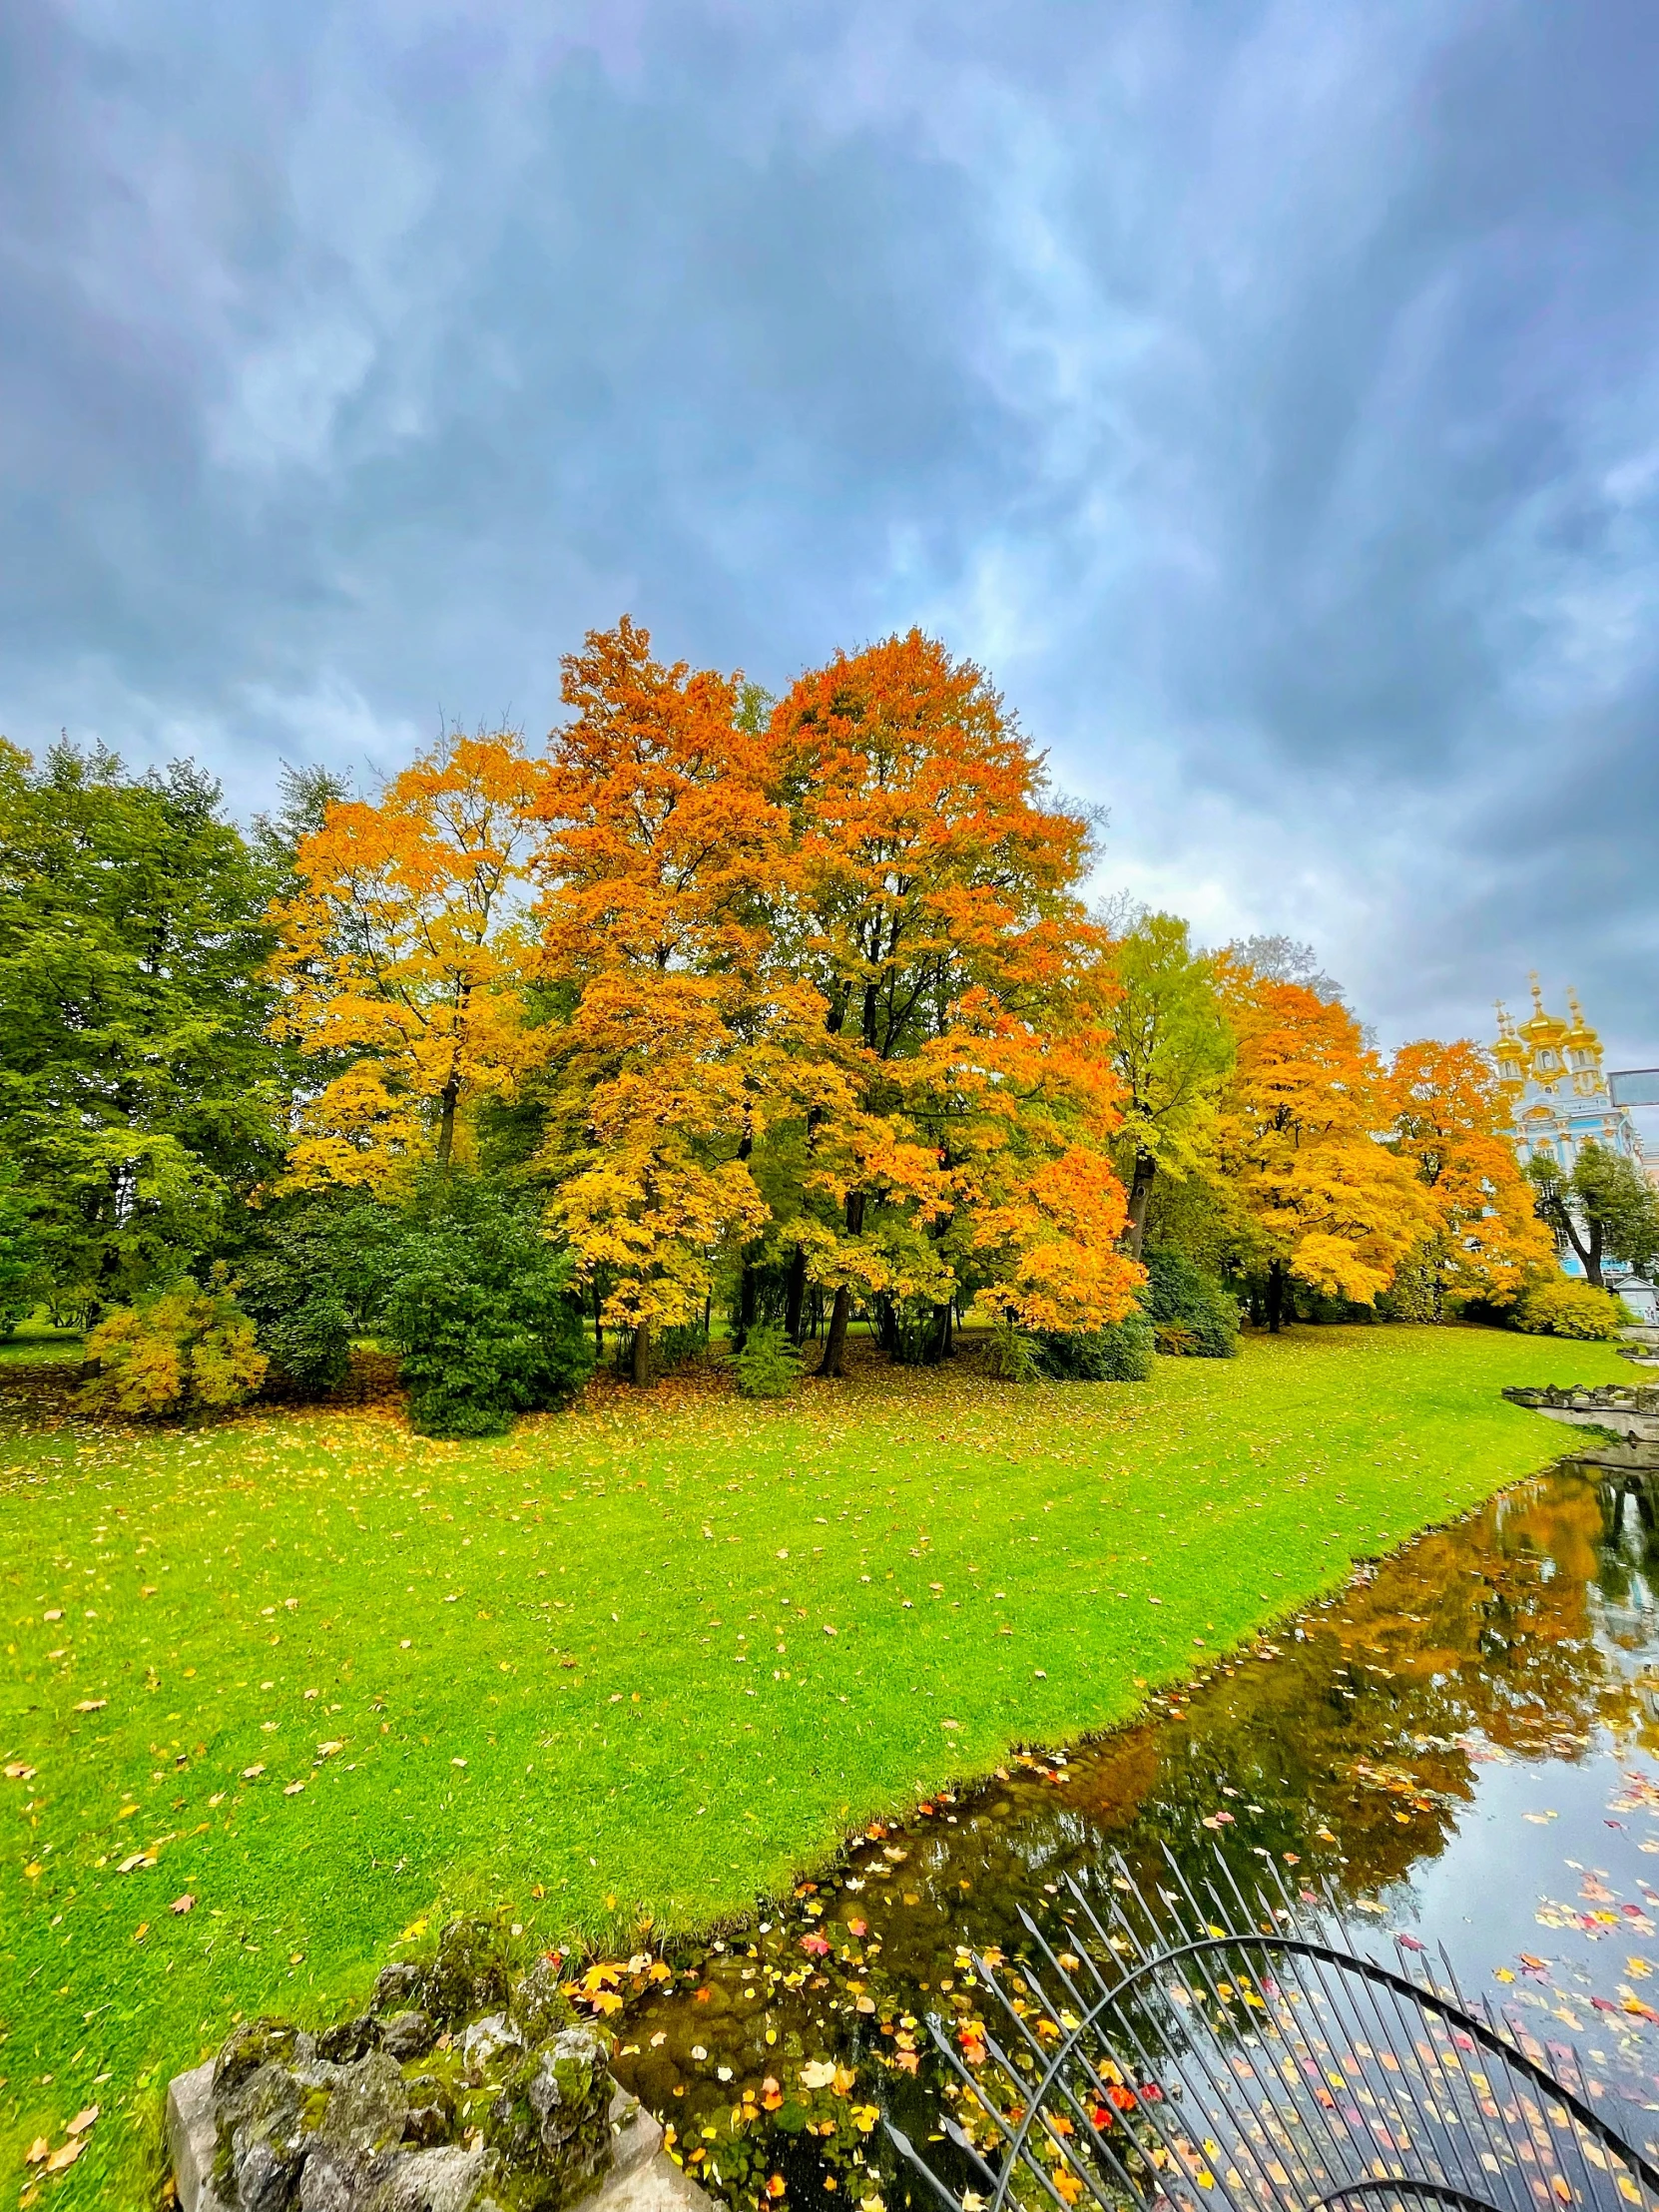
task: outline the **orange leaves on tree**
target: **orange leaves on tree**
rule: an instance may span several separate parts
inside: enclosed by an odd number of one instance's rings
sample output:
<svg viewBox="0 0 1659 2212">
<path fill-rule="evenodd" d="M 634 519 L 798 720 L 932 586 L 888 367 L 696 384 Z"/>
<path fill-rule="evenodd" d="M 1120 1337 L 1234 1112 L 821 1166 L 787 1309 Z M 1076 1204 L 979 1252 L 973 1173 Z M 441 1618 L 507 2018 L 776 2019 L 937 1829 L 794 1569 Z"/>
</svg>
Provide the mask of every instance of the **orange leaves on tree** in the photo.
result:
<svg viewBox="0 0 1659 2212">
<path fill-rule="evenodd" d="M 1553 1240 L 1535 1212 L 1535 1192 L 1523 1174 L 1505 1130 L 1509 1113 L 1488 1055 L 1472 1042 L 1423 1040 L 1401 1046 L 1394 1055 L 1387 1084 L 1395 1150 L 1416 1171 L 1430 1213 L 1431 1229 L 1418 1254 L 1431 1285 L 1435 1311 L 1446 1292 L 1484 1295 L 1500 1302 L 1515 1295 L 1530 1272 L 1552 1268 Z"/>
<path fill-rule="evenodd" d="M 556 1180 L 551 1215 L 569 1238 L 610 1322 L 634 1329 L 640 1372 L 651 1333 L 700 1316 L 720 1249 L 757 1234 L 770 1216 L 747 1165 L 758 1120 L 765 1118 L 764 1047 L 800 997 L 763 990 L 769 933 L 763 899 L 789 825 L 767 790 L 768 745 L 755 729 L 754 695 L 738 680 L 654 661 L 648 634 L 627 619 L 565 660 L 564 696 L 573 718 L 552 736 L 538 860 L 541 971 L 552 986 L 576 987 L 575 1005 L 553 1044 L 557 1076 L 543 1164 Z"/>
<path fill-rule="evenodd" d="M 808 1118 L 807 1207 L 794 1233 L 807 1274 L 835 1295 L 823 1369 L 837 1373 L 854 1288 L 947 1317 L 950 1296 L 992 1259 L 1018 1308 L 1021 1271 L 1043 1275 L 1027 1247 L 1055 1242 L 1033 1194 L 1039 1169 L 1103 1144 L 1114 1119 L 1109 1066 L 1088 1039 L 1104 938 L 1087 922 L 1077 892 L 1089 855 L 1089 824 L 1052 803 L 1041 763 L 981 671 L 913 630 L 803 676 L 772 717 L 782 789 L 790 801 L 795 839 L 778 925 L 790 967 L 813 984 L 825 1008 L 814 1056 L 834 1078 Z M 1139 1272 L 1106 1254 L 1100 1264 L 1126 1294 Z M 1098 1181 L 1116 1181 L 1101 1155 Z"/>
<path fill-rule="evenodd" d="M 1382 1142 L 1390 1116 L 1382 1072 L 1347 1007 L 1299 984 L 1263 980 L 1237 964 L 1226 972 L 1229 1013 L 1238 1037 L 1238 1059 L 1221 1123 L 1222 1164 L 1260 1237 L 1270 1266 L 1270 1306 L 1288 1274 L 1329 1295 L 1370 1306 L 1389 1286 L 1401 1261 L 1430 1225 L 1430 1213 L 1412 1169 Z"/>
<path fill-rule="evenodd" d="M 304 1107 L 288 1167 L 292 1182 L 379 1185 L 395 1168 L 431 1157 L 448 1163 L 463 1102 L 478 1096 L 509 1096 L 541 1047 L 523 1009 L 524 917 L 529 855 L 545 773 L 512 732 L 447 739 L 390 781 L 377 802 L 336 803 L 297 850 L 298 888 L 273 911 L 280 941 L 272 966 L 283 994 L 274 1028 L 330 1071 Z"/>
</svg>

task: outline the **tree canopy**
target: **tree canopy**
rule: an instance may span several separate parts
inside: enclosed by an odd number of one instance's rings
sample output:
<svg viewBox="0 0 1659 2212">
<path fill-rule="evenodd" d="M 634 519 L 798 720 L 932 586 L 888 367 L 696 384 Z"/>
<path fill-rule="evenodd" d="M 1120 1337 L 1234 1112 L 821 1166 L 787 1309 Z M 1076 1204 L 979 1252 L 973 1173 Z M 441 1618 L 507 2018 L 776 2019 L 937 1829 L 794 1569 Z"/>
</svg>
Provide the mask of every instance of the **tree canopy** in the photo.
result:
<svg viewBox="0 0 1659 2212">
<path fill-rule="evenodd" d="M 512 729 L 449 732 L 367 793 L 320 769 L 286 770 L 277 810 L 241 832 L 212 781 L 187 764 L 135 778 L 110 754 L 58 745 L 39 763 L 0 743 L 0 1307 L 42 1295 L 92 1316 L 233 1262 L 276 1375 L 311 1388 L 342 1372 L 353 1332 L 391 1312 L 383 1257 L 425 1237 L 421 1294 L 398 1305 L 402 1331 L 474 1332 L 491 1376 L 523 1350 L 480 1318 L 503 1283 L 531 1285 L 543 1351 L 580 1305 L 600 1356 L 609 1330 L 647 1382 L 660 1345 L 703 1329 L 719 1302 L 769 1375 L 794 1372 L 777 1347 L 821 1336 L 820 1374 L 840 1374 L 855 1314 L 894 1358 L 943 1359 L 969 1306 L 1036 1344 L 1051 1372 L 1130 1372 L 1152 1313 L 1167 1341 L 1225 1343 L 1237 1299 L 1276 1328 L 1300 1310 L 1443 1312 L 1461 1300 L 1516 1305 L 1550 1275 L 1555 1241 L 1598 1283 L 1603 1260 L 1659 1261 L 1659 1203 L 1628 1162 L 1587 1147 L 1572 1174 L 1518 1168 L 1490 1061 L 1468 1040 L 1410 1042 L 1385 1064 L 1309 945 L 1266 933 L 1208 952 L 1175 913 L 1087 907 L 1096 821 L 1055 793 L 1045 763 L 984 671 L 916 629 L 830 657 L 773 699 L 744 675 L 665 662 L 627 616 L 563 660 L 564 719 L 541 744 Z"/>
</svg>

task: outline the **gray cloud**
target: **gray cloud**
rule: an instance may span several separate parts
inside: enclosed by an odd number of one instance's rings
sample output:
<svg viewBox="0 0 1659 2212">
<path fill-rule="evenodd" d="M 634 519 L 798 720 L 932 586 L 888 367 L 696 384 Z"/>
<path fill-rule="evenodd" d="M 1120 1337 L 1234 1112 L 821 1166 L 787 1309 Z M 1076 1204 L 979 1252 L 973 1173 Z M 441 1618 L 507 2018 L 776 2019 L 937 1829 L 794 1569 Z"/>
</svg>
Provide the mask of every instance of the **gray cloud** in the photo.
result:
<svg viewBox="0 0 1659 2212">
<path fill-rule="evenodd" d="M 1653 259 L 1659 26 L 1632 0 L 1538 10 L 1515 0 L 1372 8 L 1330 0 L 1080 10 L 1059 0 L 888 0 L 879 8 L 727 0 L 613 0 L 549 11 L 494 0 L 127 11 L 100 0 L 21 0 L 0 27 L 0 726 L 32 745 L 66 722 L 145 758 L 193 747 L 254 805 L 282 754 L 387 765 L 442 714 L 552 719 L 559 652 L 628 606 L 674 651 L 782 682 L 832 646 L 920 618 L 990 665 L 1067 785 L 1113 807 L 1107 877 L 1185 907 L 1212 936 L 1275 927 L 1313 938 L 1386 1036 L 1473 1025 L 1535 965 L 1577 986 L 1625 1056 L 1659 1056 L 1659 749 L 1654 746 L 1659 275 Z"/>
</svg>

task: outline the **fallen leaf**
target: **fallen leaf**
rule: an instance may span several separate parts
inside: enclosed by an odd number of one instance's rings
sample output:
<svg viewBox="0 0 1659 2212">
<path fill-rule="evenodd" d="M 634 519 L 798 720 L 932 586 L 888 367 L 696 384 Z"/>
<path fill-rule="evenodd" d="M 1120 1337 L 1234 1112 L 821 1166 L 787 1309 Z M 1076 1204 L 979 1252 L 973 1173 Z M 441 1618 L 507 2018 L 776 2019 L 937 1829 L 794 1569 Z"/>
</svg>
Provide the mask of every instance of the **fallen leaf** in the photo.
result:
<svg viewBox="0 0 1659 2212">
<path fill-rule="evenodd" d="M 50 2154 L 45 2163 L 45 2170 L 49 2175 L 62 2172 L 75 2162 L 85 2146 L 81 2139 L 72 2139 Z"/>
<path fill-rule="evenodd" d="M 283 1795 L 291 1797 L 303 1792 L 305 1785 L 301 1779 L 284 1786 Z"/>
<path fill-rule="evenodd" d="M 49 2154 L 50 2146 L 47 2137 L 38 2137 L 31 2145 L 24 2157 L 24 2164 L 28 2166 L 44 2162 Z"/>
<path fill-rule="evenodd" d="M 243 1770 L 243 1780 L 254 1780 L 264 1775 L 266 1771 L 265 1763 L 257 1763 Z"/>
<path fill-rule="evenodd" d="M 108 1703 L 108 1699 L 82 1700 L 73 1709 L 79 1713 L 91 1713 L 104 1710 Z"/>
<path fill-rule="evenodd" d="M 73 2137 L 84 2134 L 99 2117 L 100 2107 L 95 2106 L 84 2109 L 68 2122 L 65 2131 L 68 2136 Z"/>
<path fill-rule="evenodd" d="M 6 1779 L 18 1780 L 26 1782 L 34 1778 L 38 1769 L 20 1762 L 5 1765 L 4 1774 Z"/>
<path fill-rule="evenodd" d="M 172 1903 L 169 1911 L 175 1915 L 184 1915 L 190 1913 L 195 1908 L 196 1900 L 192 1894 L 186 1893 Z"/>
<path fill-rule="evenodd" d="M 820 2059 L 808 2063 L 801 2068 L 800 2077 L 803 2086 L 810 2090 L 817 2090 L 830 2086 L 835 2078 L 836 2068 L 833 2060 Z"/>
</svg>

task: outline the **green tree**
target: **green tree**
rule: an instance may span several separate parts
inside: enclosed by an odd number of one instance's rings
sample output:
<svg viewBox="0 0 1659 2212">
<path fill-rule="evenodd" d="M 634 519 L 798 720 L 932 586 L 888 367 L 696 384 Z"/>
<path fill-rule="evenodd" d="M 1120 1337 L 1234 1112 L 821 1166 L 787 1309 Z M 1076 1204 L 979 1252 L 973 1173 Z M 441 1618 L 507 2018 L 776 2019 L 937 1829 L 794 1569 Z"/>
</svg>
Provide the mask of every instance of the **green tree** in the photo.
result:
<svg viewBox="0 0 1659 2212">
<path fill-rule="evenodd" d="M 1136 1259 L 1141 1256 L 1149 1203 L 1160 1172 L 1180 1181 L 1206 1156 L 1218 1095 L 1233 1065 L 1236 1045 L 1219 998 L 1213 960 L 1191 947 L 1187 922 L 1172 914 L 1141 911 L 1113 939 L 1112 962 L 1122 996 L 1114 1012 L 1111 1058 L 1122 1089 L 1123 1124 L 1117 1143 L 1129 1190 L 1129 1219 L 1124 1241 Z"/>
<path fill-rule="evenodd" d="M 16 1162 L 0 1158 L 0 1336 L 6 1335 L 31 1308 L 40 1275 L 40 1252 L 30 1224 L 27 1202 L 21 1190 Z"/>
<path fill-rule="evenodd" d="M 1563 1175 L 1553 1158 L 1535 1154 L 1526 1171 L 1537 1192 L 1538 1213 L 1555 1236 L 1558 1251 L 1575 1253 L 1592 1288 L 1604 1289 L 1603 1262 L 1613 1261 L 1645 1274 L 1659 1265 L 1659 1196 L 1631 1160 L 1588 1141 L 1580 1147 L 1570 1175 Z"/>
<path fill-rule="evenodd" d="M 389 1283 L 381 1329 L 399 1355 L 413 1425 L 423 1433 L 450 1436 L 492 1435 L 509 1429 L 516 1412 L 559 1404 L 585 1382 L 593 1362 L 583 1324 L 574 1260 L 544 1234 L 533 1212 L 471 1175 L 434 1176 L 417 1191 L 407 1225 L 388 1257 Z"/>
<path fill-rule="evenodd" d="M 280 1157 L 281 1061 L 264 1034 L 273 996 L 264 978 L 270 871 L 222 813 L 219 786 L 187 763 L 135 779 L 110 752 L 57 745 L 41 763 L 0 740 L 0 1149 L 15 1162 L 48 1293 L 91 1314 L 177 1275 L 214 1251 Z"/>
</svg>

